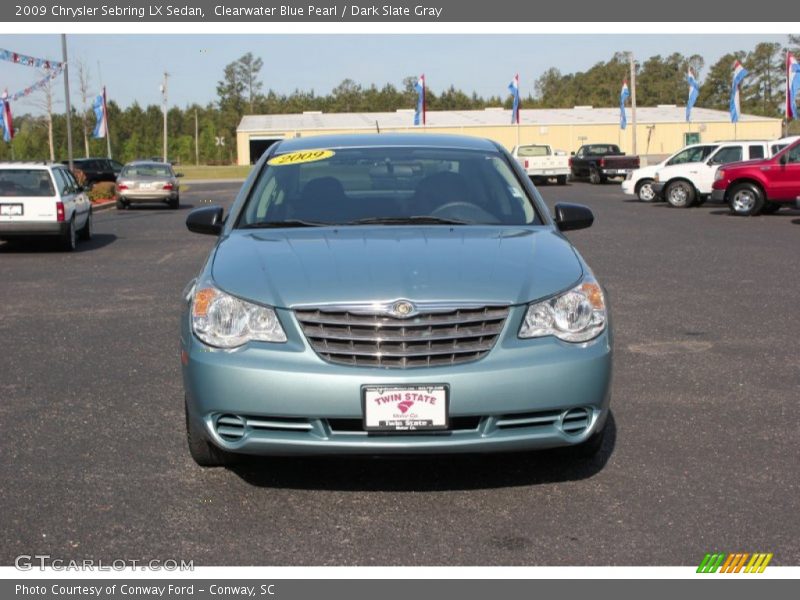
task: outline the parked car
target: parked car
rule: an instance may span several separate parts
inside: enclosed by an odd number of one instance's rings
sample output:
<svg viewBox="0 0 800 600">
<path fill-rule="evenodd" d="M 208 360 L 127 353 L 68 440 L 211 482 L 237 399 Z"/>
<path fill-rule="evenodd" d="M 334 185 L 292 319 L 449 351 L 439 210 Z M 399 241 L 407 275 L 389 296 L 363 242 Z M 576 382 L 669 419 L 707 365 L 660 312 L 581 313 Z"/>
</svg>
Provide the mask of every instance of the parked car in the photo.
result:
<svg viewBox="0 0 800 600">
<path fill-rule="evenodd" d="M 117 161 L 106 158 L 80 158 L 73 160 L 73 166 L 83 172 L 86 178 L 85 184 L 90 186 L 98 182 L 115 182 L 119 174 L 123 167 L 123 165 Z M 62 164 L 68 165 L 70 161 L 62 161 Z"/>
<path fill-rule="evenodd" d="M 92 236 L 92 212 L 91 203 L 84 189 L 79 185 L 70 171 L 63 165 L 38 162 L 0 162 L 0 239 L 28 237 L 58 239 L 63 250 L 74 251 L 78 239 L 89 240 Z"/>
<path fill-rule="evenodd" d="M 657 172 L 667 166 L 700 162 L 706 159 L 717 147 L 716 143 L 709 144 L 696 144 L 685 147 L 658 164 L 637 169 L 628 173 L 627 177 L 622 183 L 622 190 L 624 194 L 637 196 L 642 202 L 651 202 L 663 199 L 654 192 L 652 186 Z"/>
<path fill-rule="evenodd" d="M 559 185 L 565 185 L 570 172 L 569 160 L 564 151 L 555 151 L 547 144 L 527 144 L 513 147 L 512 154 L 525 170 L 529 177 L 537 184 L 543 183 L 550 179 L 555 179 Z"/>
<path fill-rule="evenodd" d="M 704 161 L 665 166 L 657 171 L 652 187 L 656 195 L 664 198 L 672 207 L 683 208 L 703 204 L 711 194 L 714 178 L 717 168 L 723 165 L 744 160 L 761 159 L 771 155 L 773 148 L 773 142 L 762 140 L 751 140 L 747 141 L 735 141 L 717 142 L 717 148 Z"/>
<path fill-rule="evenodd" d="M 800 142 L 796 141 L 790 146 L 785 148 L 776 155 L 768 159 L 728 164 L 717 169 L 711 199 L 727 202 L 732 214 L 740 216 L 756 215 L 760 213 L 774 213 L 784 206 L 792 206 L 800 196 Z"/>
<path fill-rule="evenodd" d="M 580 205 L 556 204 L 554 218 L 519 164 L 497 142 L 469 137 L 410 134 L 298 137 L 273 144 L 260 158 L 227 216 L 217 205 L 194 210 L 187 218 L 188 230 L 219 236 L 201 271 L 186 290 L 180 338 L 188 445 L 198 465 L 223 465 L 239 454 L 425 454 L 525 450 L 565 446 L 582 455 L 598 452 L 606 429 L 612 361 L 612 337 L 605 295 L 591 270 L 562 232 L 591 226 L 592 211 Z"/>
<path fill-rule="evenodd" d="M 116 208 L 121 209 L 127 209 L 131 203 L 150 202 L 164 202 L 171 208 L 176 210 L 179 206 L 179 185 L 178 178 L 182 177 L 182 173 L 175 173 L 170 163 L 146 161 L 135 161 L 125 165 L 116 182 Z"/>
<path fill-rule="evenodd" d="M 580 147 L 578 151 L 573 153 L 569 160 L 572 177 L 576 179 L 588 178 L 591 183 L 596 184 L 604 183 L 610 178 L 625 177 L 631 171 L 639 168 L 640 161 L 638 156 L 626 156 L 616 144 L 588 144 Z"/>
</svg>

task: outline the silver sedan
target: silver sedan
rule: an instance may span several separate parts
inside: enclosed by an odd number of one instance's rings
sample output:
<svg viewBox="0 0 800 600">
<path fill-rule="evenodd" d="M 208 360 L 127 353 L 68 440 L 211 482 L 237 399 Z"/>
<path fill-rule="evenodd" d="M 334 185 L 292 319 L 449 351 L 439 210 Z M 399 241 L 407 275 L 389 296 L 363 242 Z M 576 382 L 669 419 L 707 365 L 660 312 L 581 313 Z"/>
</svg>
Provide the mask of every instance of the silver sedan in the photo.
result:
<svg viewBox="0 0 800 600">
<path fill-rule="evenodd" d="M 127 209 L 132 202 L 163 202 L 173 209 L 177 209 L 179 205 L 179 187 L 178 178 L 184 176 L 180 173 L 175 173 L 170 163 L 147 161 L 135 161 L 125 165 L 118 177 L 116 183 L 116 205 L 118 209 Z"/>
</svg>

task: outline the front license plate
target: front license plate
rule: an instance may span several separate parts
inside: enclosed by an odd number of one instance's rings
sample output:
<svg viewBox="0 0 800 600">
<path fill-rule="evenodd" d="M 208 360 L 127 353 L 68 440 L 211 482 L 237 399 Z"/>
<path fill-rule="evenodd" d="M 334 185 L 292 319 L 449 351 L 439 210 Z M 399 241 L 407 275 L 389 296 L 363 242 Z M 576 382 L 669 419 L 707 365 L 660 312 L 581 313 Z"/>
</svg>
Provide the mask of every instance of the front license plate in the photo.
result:
<svg viewBox="0 0 800 600">
<path fill-rule="evenodd" d="M 23 204 L 2 204 L 0 207 L 0 215 L 5 216 L 19 216 L 23 215 Z"/>
<path fill-rule="evenodd" d="M 440 384 L 417 386 L 362 386 L 364 415 L 363 428 L 368 431 L 413 432 L 448 429 L 449 425 L 448 411 L 449 389 L 447 385 Z"/>
</svg>

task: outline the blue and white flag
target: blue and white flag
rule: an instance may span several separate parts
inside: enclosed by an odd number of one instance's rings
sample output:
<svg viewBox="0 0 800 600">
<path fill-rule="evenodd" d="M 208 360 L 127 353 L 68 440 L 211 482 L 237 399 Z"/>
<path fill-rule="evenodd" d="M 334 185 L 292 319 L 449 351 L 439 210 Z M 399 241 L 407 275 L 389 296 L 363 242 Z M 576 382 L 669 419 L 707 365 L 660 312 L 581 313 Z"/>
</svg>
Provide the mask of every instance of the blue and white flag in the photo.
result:
<svg viewBox="0 0 800 600">
<path fill-rule="evenodd" d="M 519 81 L 519 76 L 517 73 L 507 87 L 513 96 L 513 101 L 511 121 L 512 124 L 520 124 L 519 111 L 520 100 Z"/>
<path fill-rule="evenodd" d="M 787 51 L 787 61 L 786 66 L 787 70 L 786 99 L 786 117 L 787 121 L 799 118 L 800 116 L 797 105 L 798 94 L 800 91 L 800 65 L 791 53 Z"/>
<path fill-rule="evenodd" d="M 97 96 L 94 102 L 93 107 L 96 119 L 96 124 L 93 133 L 93 138 L 104 138 L 107 134 L 107 116 L 105 92 L 105 88 L 103 88 L 103 93 Z"/>
<path fill-rule="evenodd" d="M 4 92 L 0 98 L 0 108 L 2 111 L 2 116 L 0 120 L 0 127 L 2 130 L 2 140 L 9 143 L 14 137 L 14 131 L 10 103 L 7 92 Z"/>
<path fill-rule="evenodd" d="M 699 95 L 699 85 L 695 77 L 693 70 L 689 67 L 687 74 L 687 81 L 689 85 L 689 93 L 686 108 L 686 121 L 691 122 L 691 112 L 696 102 Z"/>
<path fill-rule="evenodd" d="M 426 125 L 426 114 L 425 91 L 425 75 L 422 74 L 415 85 L 415 88 L 418 93 L 418 99 L 415 113 L 414 122 L 415 126 L 422 124 L 422 125 Z"/>
<path fill-rule="evenodd" d="M 740 115 L 740 85 L 744 78 L 748 75 L 748 71 L 743 67 L 739 60 L 736 60 L 734 64 L 730 102 L 730 107 L 731 123 L 737 123 Z"/>
<path fill-rule="evenodd" d="M 626 101 L 630 94 L 627 82 L 627 80 L 624 80 L 620 94 L 620 128 L 624 130 L 627 125 L 627 119 L 626 115 L 625 106 Z"/>
</svg>

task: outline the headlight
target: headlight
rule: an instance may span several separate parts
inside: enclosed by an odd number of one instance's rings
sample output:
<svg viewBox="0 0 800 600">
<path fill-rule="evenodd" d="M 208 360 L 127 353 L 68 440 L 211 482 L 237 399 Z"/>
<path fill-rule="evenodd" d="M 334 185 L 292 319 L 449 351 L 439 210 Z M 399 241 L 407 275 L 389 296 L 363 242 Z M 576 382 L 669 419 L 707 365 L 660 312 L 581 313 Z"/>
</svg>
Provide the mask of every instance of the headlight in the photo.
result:
<svg viewBox="0 0 800 600">
<path fill-rule="evenodd" d="M 714 180 L 716 181 L 720 180 L 724 178 L 724 170 L 718 169 L 715 174 Z"/>
<path fill-rule="evenodd" d="M 208 345 L 226 349 L 240 346 L 250 341 L 285 342 L 287 338 L 277 318 L 275 311 L 271 308 L 254 304 L 232 296 L 210 286 L 194 290 L 191 309 L 192 327 L 197 337 Z"/>
<path fill-rule="evenodd" d="M 654 182 L 658 183 L 660 180 L 659 175 L 657 172 L 654 176 Z"/>
<path fill-rule="evenodd" d="M 633 171 L 628 171 L 625 178 L 627 180 L 631 180 L 633 176 Z"/>
<path fill-rule="evenodd" d="M 586 276 L 579 285 L 568 291 L 550 299 L 529 305 L 518 335 L 522 338 L 553 336 L 568 342 L 586 342 L 598 336 L 606 327 L 607 315 L 604 295 L 598 283 L 590 276 Z"/>
</svg>

